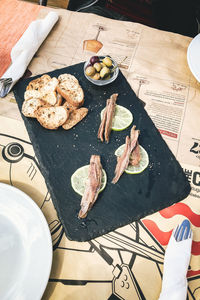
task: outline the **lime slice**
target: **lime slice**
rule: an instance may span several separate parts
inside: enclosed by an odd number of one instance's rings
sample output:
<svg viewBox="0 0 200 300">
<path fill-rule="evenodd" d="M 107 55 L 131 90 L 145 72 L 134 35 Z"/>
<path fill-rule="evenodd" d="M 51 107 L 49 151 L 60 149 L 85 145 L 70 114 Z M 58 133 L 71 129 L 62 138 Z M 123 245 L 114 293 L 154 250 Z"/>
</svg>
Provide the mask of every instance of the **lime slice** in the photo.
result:
<svg viewBox="0 0 200 300">
<path fill-rule="evenodd" d="M 71 183 L 72 187 L 76 193 L 77 192 L 79 195 L 83 196 L 87 180 L 88 179 L 89 165 L 84 165 L 86 166 L 81 167 L 75 171 L 71 177 Z M 103 191 L 106 185 L 107 181 L 107 177 L 106 173 L 104 169 L 102 169 L 103 173 L 101 185 L 100 190 L 99 192 Z"/>
<path fill-rule="evenodd" d="M 116 105 L 114 118 L 113 119 L 112 126 L 112 130 L 117 131 L 121 131 L 129 127 L 133 120 L 133 116 L 131 112 L 126 108 L 122 106 L 118 105 Z M 101 120 L 103 119 L 103 115 L 105 110 L 105 107 L 101 112 Z"/>
<path fill-rule="evenodd" d="M 141 160 L 137 166 L 128 165 L 127 169 L 124 171 L 128 174 L 138 174 L 144 171 L 147 167 L 149 163 L 149 159 L 148 155 L 146 151 L 143 147 L 139 145 L 140 149 Z M 125 144 L 123 144 L 115 151 L 115 155 L 117 156 L 121 156 L 124 150 L 125 146 Z"/>
</svg>

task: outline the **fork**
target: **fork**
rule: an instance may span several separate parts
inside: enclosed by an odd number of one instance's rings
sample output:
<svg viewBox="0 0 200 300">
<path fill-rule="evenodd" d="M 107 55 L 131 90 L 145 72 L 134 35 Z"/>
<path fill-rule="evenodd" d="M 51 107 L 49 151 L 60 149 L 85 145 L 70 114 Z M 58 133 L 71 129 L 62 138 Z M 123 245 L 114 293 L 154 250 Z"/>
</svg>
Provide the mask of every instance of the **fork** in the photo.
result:
<svg viewBox="0 0 200 300">
<path fill-rule="evenodd" d="M 184 240 L 186 240 L 192 237 L 192 232 L 189 220 L 185 219 L 181 224 L 177 226 L 175 231 L 174 233 L 174 237 L 177 242 Z"/>
<path fill-rule="evenodd" d="M 13 82 L 12 78 L 1 78 L 0 81 L 0 97 L 2 98 L 6 96 L 10 90 L 10 88 Z"/>
</svg>

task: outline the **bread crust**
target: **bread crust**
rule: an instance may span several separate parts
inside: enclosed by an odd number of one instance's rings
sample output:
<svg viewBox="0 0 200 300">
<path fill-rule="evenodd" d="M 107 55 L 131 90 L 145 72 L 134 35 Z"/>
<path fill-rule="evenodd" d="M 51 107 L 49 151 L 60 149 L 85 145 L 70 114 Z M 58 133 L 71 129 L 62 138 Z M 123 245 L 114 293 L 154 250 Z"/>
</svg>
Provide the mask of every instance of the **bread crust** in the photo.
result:
<svg viewBox="0 0 200 300">
<path fill-rule="evenodd" d="M 78 123 L 84 118 L 85 118 L 88 112 L 88 109 L 84 107 L 77 109 L 71 112 L 69 116 L 69 117 L 66 122 L 62 125 L 63 129 L 68 130 L 75 126 Z"/>
<path fill-rule="evenodd" d="M 66 73 L 59 75 L 58 80 L 59 80 L 59 84 L 60 83 L 67 81 L 69 81 L 67 82 L 71 81 L 75 84 L 79 85 L 79 82 L 77 78 L 73 75 Z"/>
<path fill-rule="evenodd" d="M 56 93 L 56 97 L 57 101 L 55 105 L 56 106 L 61 106 L 63 101 L 63 97 L 58 93 Z"/>
<path fill-rule="evenodd" d="M 26 89 L 27 90 L 39 90 L 51 80 L 51 77 L 47 74 L 46 74 L 42 76 L 33 80 L 30 82 L 29 83 Z"/>
</svg>

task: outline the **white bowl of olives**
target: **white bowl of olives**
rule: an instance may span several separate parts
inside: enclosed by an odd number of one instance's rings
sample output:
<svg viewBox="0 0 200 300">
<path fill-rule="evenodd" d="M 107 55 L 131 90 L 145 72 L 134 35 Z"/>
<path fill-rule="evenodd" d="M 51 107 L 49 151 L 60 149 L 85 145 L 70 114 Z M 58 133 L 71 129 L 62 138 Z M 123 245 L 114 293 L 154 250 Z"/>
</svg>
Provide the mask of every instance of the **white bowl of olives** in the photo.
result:
<svg viewBox="0 0 200 300">
<path fill-rule="evenodd" d="M 85 62 L 84 67 L 84 74 L 87 79 L 94 84 L 97 85 L 101 86 L 106 85 L 114 81 L 117 77 L 119 73 L 119 68 L 116 62 L 109 56 L 92 56 L 89 60 Z"/>
</svg>

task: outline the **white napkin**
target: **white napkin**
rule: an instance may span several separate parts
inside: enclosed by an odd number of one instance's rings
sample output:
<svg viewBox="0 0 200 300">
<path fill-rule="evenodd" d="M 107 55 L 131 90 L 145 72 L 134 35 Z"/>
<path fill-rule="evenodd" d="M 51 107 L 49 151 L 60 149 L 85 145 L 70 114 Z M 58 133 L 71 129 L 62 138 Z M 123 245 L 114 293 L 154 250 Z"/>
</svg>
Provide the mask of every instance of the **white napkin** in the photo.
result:
<svg viewBox="0 0 200 300">
<path fill-rule="evenodd" d="M 171 236 L 165 253 L 164 262 L 164 270 L 163 275 L 162 290 L 160 295 L 159 300 L 185 300 L 187 296 L 187 279 L 186 277 L 190 260 L 191 255 L 192 237 L 181 241 L 177 242 L 174 237 L 174 230 Z"/>
<path fill-rule="evenodd" d="M 53 27 L 58 19 L 58 14 L 54 12 L 49 12 L 47 16 L 43 19 L 37 20 L 32 22 L 19 40 L 16 44 L 11 51 L 11 64 L 10 66 L 1 78 L 12 78 L 13 82 L 9 90 L 9 92 L 14 85 L 23 75 L 26 69 L 34 55 Z"/>
</svg>

